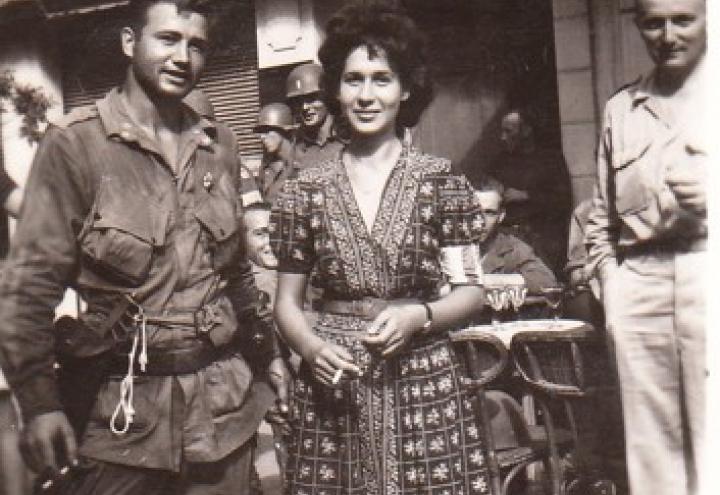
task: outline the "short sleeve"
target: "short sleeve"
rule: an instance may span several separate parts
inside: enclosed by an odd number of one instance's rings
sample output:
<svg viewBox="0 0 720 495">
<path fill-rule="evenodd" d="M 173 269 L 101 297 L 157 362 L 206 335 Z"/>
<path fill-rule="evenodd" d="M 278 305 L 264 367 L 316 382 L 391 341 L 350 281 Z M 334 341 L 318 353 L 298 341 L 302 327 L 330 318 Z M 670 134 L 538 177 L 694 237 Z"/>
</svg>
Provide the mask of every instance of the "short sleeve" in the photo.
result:
<svg viewBox="0 0 720 495">
<path fill-rule="evenodd" d="M 452 285 L 482 285 L 482 271 L 479 244 L 480 235 L 483 225 L 483 220 L 480 206 L 476 199 L 472 188 L 465 176 L 461 175 L 449 175 L 437 179 L 438 217 L 440 229 L 440 236 L 439 240 L 442 270 Z"/>
<path fill-rule="evenodd" d="M 302 187 L 296 179 L 285 181 L 281 190 L 275 200 L 271 215 L 270 230 L 271 246 L 278 260 L 278 272 L 309 274 L 314 264 L 314 255 L 312 237 L 310 226 L 310 194 L 308 190 Z"/>
</svg>

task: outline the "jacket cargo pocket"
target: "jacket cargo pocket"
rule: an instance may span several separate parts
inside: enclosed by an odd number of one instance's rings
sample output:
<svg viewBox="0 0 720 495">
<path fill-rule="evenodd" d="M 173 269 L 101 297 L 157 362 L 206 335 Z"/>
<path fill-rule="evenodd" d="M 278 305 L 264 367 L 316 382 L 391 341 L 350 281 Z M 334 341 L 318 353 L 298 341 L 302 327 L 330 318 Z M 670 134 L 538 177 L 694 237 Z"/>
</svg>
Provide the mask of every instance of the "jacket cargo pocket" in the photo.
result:
<svg viewBox="0 0 720 495">
<path fill-rule="evenodd" d="M 88 220 L 80 236 L 82 253 L 105 276 L 119 282 L 133 287 L 141 285 L 146 279 L 150 270 L 154 249 L 164 246 L 169 213 L 143 201 L 134 202 L 126 201 L 121 206 L 99 203 Z"/>
<path fill-rule="evenodd" d="M 206 388 L 208 405 L 214 418 L 239 410 L 247 397 L 252 380 L 252 373 L 247 363 L 242 357 L 236 355 L 227 359 L 221 360 L 211 364 L 201 372 L 204 376 L 204 383 Z"/>
<path fill-rule="evenodd" d="M 652 144 L 648 142 L 631 146 L 627 149 L 616 152 L 613 161 L 615 188 L 616 193 L 615 200 L 617 211 L 620 216 L 630 215 L 646 209 L 648 207 L 650 198 L 645 172 L 642 166 L 642 159 Z"/>
<path fill-rule="evenodd" d="M 240 248 L 240 240 L 237 210 L 237 194 L 232 185 L 229 177 L 226 173 L 220 179 L 217 186 L 207 195 L 203 197 L 196 203 L 195 214 L 197 219 L 210 236 L 208 247 L 212 258 L 213 268 L 219 270 L 228 266 L 236 257 Z"/>
<path fill-rule="evenodd" d="M 158 400 L 161 396 L 162 379 L 135 376 L 133 383 L 133 393 L 132 404 L 135 412 L 128 432 L 141 436 L 152 432 L 158 422 L 160 414 L 159 406 L 164 403 Z M 111 376 L 101 388 L 91 416 L 92 421 L 108 427 L 119 402 L 122 377 L 118 376 Z M 116 418 L 115 428 L 121 429 L 126 419 L 121 411 Z"/>
</svg>

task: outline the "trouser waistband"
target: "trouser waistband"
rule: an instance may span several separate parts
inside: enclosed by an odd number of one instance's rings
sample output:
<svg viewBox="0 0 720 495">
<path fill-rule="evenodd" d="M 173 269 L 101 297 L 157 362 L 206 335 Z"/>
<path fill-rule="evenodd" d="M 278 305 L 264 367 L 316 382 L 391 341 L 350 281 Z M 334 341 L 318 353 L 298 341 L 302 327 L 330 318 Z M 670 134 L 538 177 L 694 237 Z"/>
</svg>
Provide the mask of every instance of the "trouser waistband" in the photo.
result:
<svg viewBox="0 0 720 495">
<path fill-rule="evenodd" d="M 666 241 L 658 241 L 638 244 L 620 248 L 620 256 L 627 258 L 628 257 L 639 256 L 651 254 L 676 254 L 707 251 L 707 237 L 697 237 L 695 238 L 679 238 Z"/>
</svg>

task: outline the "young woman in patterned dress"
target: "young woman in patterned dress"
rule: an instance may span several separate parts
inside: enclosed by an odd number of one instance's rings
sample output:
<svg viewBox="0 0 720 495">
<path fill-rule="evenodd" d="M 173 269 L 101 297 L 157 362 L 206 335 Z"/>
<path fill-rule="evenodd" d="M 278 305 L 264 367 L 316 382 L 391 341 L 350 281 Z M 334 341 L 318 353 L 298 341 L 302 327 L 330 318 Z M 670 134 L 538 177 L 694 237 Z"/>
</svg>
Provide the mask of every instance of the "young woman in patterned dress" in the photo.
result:
<svg viewBox="0 0 720 495">
<path fill-rule="evenodd" d="M 275 310 L 278 325 L 288 344 L 304 358 L 295 386 L 285 492 L 292 495 L 481 494 L 488 493 L 483 440 L 469 400 L 459 385 L 463 371 L 446 333 L 463 322 L 483 298 L 477 238 L 483 222 L 466 178 L 451 172 L 449 161 L 422 153 L 401 140 L 403 129 L 416 124 L 431 95 L 420 34 L 412 21 L 400 11 L 375 2 L 347 5 L 330 20 L 320 57 L 325 69 L 327 92 L 336 97 L 336 108 L 350 125 L 351 139 L 339 156 L 301 171 L 299 178 L 287 181 L 276 200 L 271 227 L 272 243 L 279 260 L 279 282 Z M 311 329 L 302 310 L 306 285 L 310 280 L 324 290 L 318 320 Z M 437 289 L 447 280 L 455 289 L 441 299 Z"/>
</svg>

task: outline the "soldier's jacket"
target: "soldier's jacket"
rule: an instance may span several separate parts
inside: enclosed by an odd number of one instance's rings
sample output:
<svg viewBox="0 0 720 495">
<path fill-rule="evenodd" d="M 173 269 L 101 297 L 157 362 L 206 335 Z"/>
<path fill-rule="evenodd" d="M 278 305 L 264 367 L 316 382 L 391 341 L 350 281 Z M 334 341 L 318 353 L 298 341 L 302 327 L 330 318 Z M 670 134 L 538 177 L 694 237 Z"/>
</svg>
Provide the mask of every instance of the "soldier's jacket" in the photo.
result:
<svg viewBox="0 0 720 495">
<path fill-rule="evenodd" d="M 298 170 L 318 165 L 328 160 L 332 160 L 338 158 L 345 146 L 345 142 L 338 133 L 335 125 L 335 121 L 332 115 L 328 115 L 324 123 L 316 140 L 311 140 L 303 134 L 302 129 L 298 131 L 293 152 L 293 165 L 295 173 L 287 178 L 294 178 Z"/>
<path fill-rule="evenodd" d="M 210 334 L 199 336 L 195 326 L 148 325 L 147 344 L 152 353 L 181 347 L 199 338 L 210 338 L 216 346 L 228 346 L 248 322 L 258 298 L 250 267 L 241 250 L 240 221 L 242 183 L 234 135 L 227 127 L 205 120 L 186 107 L 177 174 L 165 163 L 152 139 L 131 119 L 116 89 L 94 105 L 76 110 L 46 131 L 33 163 L 23 212 L 0 285 L 0 362 L 27 418 L 62 408 L 55 381 L 52 325 L 53 311 L 67 286 L 74 287 L 88 304 L 81 318 L 86 327 L 98 331 L 122 294 L 132 295 L 150 316 L 186 314 L 211 304 L 215 317 Z M 118 401 L 120 376 L 112 376 L 101 388 L 81 446 L 84 455 L 111 462 L 152 468 L 179 469 L 180 461 L 198 462 L 219 460 L 252 436 L 273 395 L 265 384 L 254 379 L 249 363 L 237 352 L 195 372 L 177 376 L 136 376 L 134 394 L 135 419 L 128 434 L 116 437 L 107 426 Z M 266 344 L 246 353 L 265 362 L 277 352 L 270 322 L 265 322 Z M 68 344 L 69 352 L 90 353 L 81 342 Z M 100 345 L 113 343 L 101 337 Z"/>
</svg>

